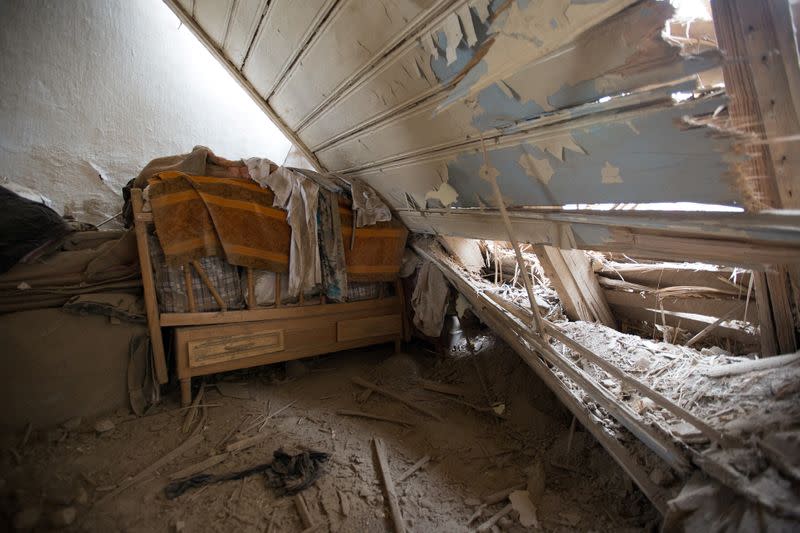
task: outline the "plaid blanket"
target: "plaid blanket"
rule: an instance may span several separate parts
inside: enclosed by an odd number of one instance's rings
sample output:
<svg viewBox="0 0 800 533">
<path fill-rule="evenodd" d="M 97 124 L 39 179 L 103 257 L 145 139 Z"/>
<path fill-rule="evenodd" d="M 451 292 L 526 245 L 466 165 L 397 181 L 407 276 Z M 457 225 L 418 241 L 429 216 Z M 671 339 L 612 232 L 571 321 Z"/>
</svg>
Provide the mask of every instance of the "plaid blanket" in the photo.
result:
<svg viewBox="0 0 800 533">
<path fill-rule="evenodd" d="M 248 179 L 242 178 L 219 178 L 187 174 L 179 171 L 164 171 L 149 179 L 149 197 L 158 237 L 169 265 L 183 265 L 192 260 L 210 256 L 224 257 L 231 265 L 257 268 L 280 272 L 288 272 L 289 260 L 290 230 L 284 210 L 273 207 L 273 193 Z"/>
<path fill-rule="evenodd" d="M 155 235 L 148 235 L 150 255 L 154 271 L 154 280 L 160 312 L 189 312 L 184 273 L 184 268 L 190 268 L 192 289 L 197 312 L 219 311 L 220 307 L 210 291 L 194 269 L 188 265 L 176 266 L 169 265 Z M 244 307 L 243 291 L 238 268 L 217 257 L 199 258 L 199 262 L 229 310 L 240 309 Z"/>
</svg>

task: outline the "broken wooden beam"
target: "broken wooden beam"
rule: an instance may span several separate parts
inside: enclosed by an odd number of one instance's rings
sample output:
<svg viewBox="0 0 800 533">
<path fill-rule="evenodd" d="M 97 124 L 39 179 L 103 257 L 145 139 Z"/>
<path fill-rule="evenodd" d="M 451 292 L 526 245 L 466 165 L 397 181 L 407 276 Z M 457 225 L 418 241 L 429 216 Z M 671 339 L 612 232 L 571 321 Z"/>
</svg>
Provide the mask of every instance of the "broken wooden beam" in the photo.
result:
<svg viewBox="0 0 800 533">
<path fill-rule="evenodd" d="M 706 337 L 723 322 L 729 319 L 733 316 L 736 311 L 735 309 L 731 309 L 731 310 L 721 316 L 715 321 L 707 326 L 687 341 L 685 345 L 686 347 L 690 347 L 694 344 L 702 340 Z"/>
<path fill-rule="evenodd" d="M 294 497 L 294 502 L 304 527 L 305 529 L 311 528 L 315 525 L 302 494 L 296 494 Z"/>
<path fill-rule="evenodd" d="M 429 455 L 425 455 L 405 471 L 397 478 L 396 483 L 400 483 L 411 476 L 424 466 L 429 462 L 431 458 Z"/>
<path fill-rule="evenodd" d="M 715 366 L 702 371 L 705 376 L 716 378 L 743 374 L 755 371 L 777 368 L 797 362 L 800 358 L 800 351 L 795 353 L 753 360 L 745 361 L 724 365 Z"/>
<path fill-rule="evenodd" d="M 508 323 L 508 317 L 484 294 L 480 293 L 445 262 L 422 245 L 417 243 L 412 246 L 421 256 L 435 263 L 443 272 L 448 279 L 470 303 L 477 315 L 515 350 L 572 413 L 580 424 L 586 428 L 608 452 L 663 515 L 667 509 L 667 497 L 663 489 L 649 479 L 649 473 L 640 465 L 648 461 L 659 460 L 654 456 L 643 456 L 635 454 L 609 433 L 596 416 L 568 390 L 563 382 L 532 350 L 528 342 L 515 331 L 516 325 Z"/>
<path fill-rule="evenodd" d="M 204 460 L 186 467 L 177 471 L 170 475 L 170 480 L 175 480 L 185 478 L 203 472 L 225 460 L 230 455 L 227 453 L 214 455 Z"/>
<path fill-rule="evenodd" d="M 510 218 L 507 211 L 497 180 L 497 170 L 489 166 L 488 155 L 481 137 L 484 161 L 484 168 L 486 173 L 485 179 L 489 179 L 494 192 L 495 202 L 500 211 L 502 220 L 506 229 L 508 239 L 513 247 L 518 267 L 521 271 L 523 282 L 529 301 L 529 305 L 533 320 L 533 325 L 536 331 L 540 336 L 544 335 L 542 320 L 533 290 L 534 284 L 533 279 L 526 267 L 521 253 L 519 244 L 515 237 Z"/>
<path fill-rule="evenodd" d="M 536 245 L 534 250 L 545 273 L 551 282 L 564 306 L 567 314 L 572 320 L 583 320 L 589 322 L 599 322 L 609 327 L 616 328 L 616 321 L 607 302 L 606 297 L 591 266 L 591 262 L 583 250 L 564 250 L 552 246 Z"/>
<path fill-rule="evenodd" d="M 546 332 L 580 356 L 590 361 L 618 380 L 635 389 L 641 394 L 672 414 L 689 422 L 710 439 L 716 442 L 725 442 L 723 435 L 695 416 L 643 383 L 624 372 L 614 365 L 566 335 L 552 323 L 546 320 L 544 325 Z M 569 375 L 571 379 L 581 383 L 583 378 L 575 379 L 565 367 L 572 364 L 548 345 L 539 346 L 543 353 L 550 352 L 558 360 L 550 362 Z M 523 317 L 527 310 L 508 301 L 507 307 L 517 307 L 517 313 L 513 313 L 519 319 L 520 313 Z M 628 427 L 626 423 L 618 418 L 619 422 Z M 608 411 L 613 414 L 616 409 L 612 408 Z M 520 320 L 523 324 L 526 320 Z M 636 434 L 635 430 L 630 430 Z"/>
<path fill-rule="evenodd" d="M 572 362 L 556 351 L 547 343 L 540 343 L 526 330 L 520 330 L 516 333 L 521 335 L 536 348 L 539 354 L 548 362 L 558 368 L 590 394 L 596 402 L 605 409 L 618 421 L 655 452 L 673 468 L 679 471 L 685 471 L 688 467 L 688 463 L 675 447 L 665 441 L 649 426 L 645 426 L 637 416 L 626 406 L 621 404 L 601 385 Z M 490 293 L 483 293 L 483 295 L 509 313 L 522 324 L 528 324 L 527 316 L 528 310 L 524 308 Z M 549 334 L 548 326 L 549 322 L 545 321 L 545 327 Z"/>
<path fill-rule="evenodd" d="M 175 448 L 154 462 L 134 476 L 122 481 L 115 489 L 100 500 L 98 504 L 108 501 L 128 488 L 146 479 L 158 470 L 186 452 L 198 445 L 203 439 L 202 435 L 196 434 L 188 438 Z"/>
<path fill-rule="evenodd" d="M 398 501 L 395 486 L 390 473 L 389 466 L 383 441 L 379 438 L 373 438 L 373 444 L 378 460 L 378 464 L 387 498 L 389 506 L 394 529 L 396 533 L 405 533 L 405 527 Z"/>
<path fill-rule="evenodd" d="M 253 436 L 247 437 L 231 443 L 225 446 L 225 452 L 231 452 L 240 451 L 251 447 L 259 443 L 264 440 L 270 436 L 268 433 L 260 433 Z"/>
<path fill-rule="evenodd" d="M 503 501 L 507 499 L 511 493 L 517 490 L 521 490 L 525 488 L 527 483 L 526 482 L 522 482 L 498 491 L 497 491 L 486 496 L 483 499 L 484 504 L 489 505 L 493 505 Z"/>
<path fill-rule="evenodd" d="M 490 531 L 495 524 L 502 518 L 513 510 L 513 505 L 509 503 L 499 511 L 487 520 L 479 525 L 476 529 L 477 532 L 481 532 Z"/>
<path fill-rule="evenodd" d="M 753 267 L 775 264 L 800 264 L 800 215 L 793 213 L 660 213 L 656 212 L 540 211 L 526 209 L 508 211 L 516 236 L 524 242 L 559 246 L 564 226 L 570 227 L 575 234 L 575 248 L 605 252 L 618 252 L 638 257 L 682 262 L 689 258 L 714 264 Z M 491 209 L 470 210 L 464 209 L 429 209 L 422 213 L 411 210 L 398 209 L 400 216 L 412 232 L 436 235 L 449 235 L 480 239 L 506 241 L 507 236 L 499 211 Z M 600 226 L 608 227 L 602 232 L 593 231 Z"/>
<path fill-rule="evenodd" d="M 336 414 L 343 416 L 358 417 L 387 422 L 394 423 L 409 427 L 413 426 L 414 424 L 405 420 L 379 415 L 369 413 L 361 411 L 347 410 L 337 410 Z"/>
<path fill-rule="evenodd" d="M 376 392 L 400 402 L 415 410 L 439 421 L 444 421 L 438 414 L 418 405 L 414 402 L 406 398 L 399 394 L 365 380 L 359 377 L 353 377 L 352 381 L 358 385 Z"/>
</svg>

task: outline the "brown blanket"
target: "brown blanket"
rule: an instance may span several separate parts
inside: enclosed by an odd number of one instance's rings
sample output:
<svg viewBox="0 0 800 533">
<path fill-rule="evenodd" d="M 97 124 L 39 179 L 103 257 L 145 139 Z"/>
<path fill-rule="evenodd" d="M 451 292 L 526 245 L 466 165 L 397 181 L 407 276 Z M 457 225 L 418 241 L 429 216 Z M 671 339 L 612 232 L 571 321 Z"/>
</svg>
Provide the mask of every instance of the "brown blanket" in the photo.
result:
<svg viewBox="0 0 800 533">
<path fill-rule="evenodd" d="M 277 272 L 288 272 L 290 239 L 290 231 L 284 210 L 272 207 L 273 193 L 248 179 L 242 178 L 220 178 L 192 175 L 178 171 L 165 171 L 149 179 L 149 197 L 157 234 L 169 264 L 179 265 L 208 256 L 222 256 L 232 265 L 265 269 Z"/>
<path fill-rule="evenodd" d="M 386 222 L 379 222 L 373 225 L 355 229 L 355 240 L 352 242 L 353 228 L 353 211 L 348 207 L 340 205 L 341 226 L 344 244 L 348 278 L 351 281 L 394 281 L 398 277 L 408 232 L 403 223 L 396 219 Z M 353 245 L 351 250 L 351 241 Z"/>
<path fill-rule="evenodd" d="M 218 177 L 222 178 L 237 177 L 248 178 L 249 174 L 246 165 L 241 161 L 233 161 L 217 156 L 208 148 L 196 145 L 190 153 L 158 158 L 153 160 L 145 166 L 133 182 L 132 187 L 144 189 L 151 178 L 164 171 L 177 171 L 197 175 Z"/>
</svg>

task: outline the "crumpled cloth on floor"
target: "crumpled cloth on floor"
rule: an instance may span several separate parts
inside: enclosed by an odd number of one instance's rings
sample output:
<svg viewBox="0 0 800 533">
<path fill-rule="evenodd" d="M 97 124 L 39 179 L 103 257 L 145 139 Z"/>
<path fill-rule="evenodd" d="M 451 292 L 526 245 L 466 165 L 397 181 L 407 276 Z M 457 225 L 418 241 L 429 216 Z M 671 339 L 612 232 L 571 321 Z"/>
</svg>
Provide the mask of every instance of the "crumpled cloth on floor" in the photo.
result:
<svg viewBox="0 0 800 533">
<path fill-rule="evenodd" d="M 411 301 L 414 312 L 414 324 L 421 332 L 430 337 L 439 337 L 441 333 L 445 316 L 449 291 L 448 283 L 439 269 L 429 261 L 425 261 L 420 269 Z"/>
<path fill-rule="evenodd" d="M 375 224 L 378 222 L 386 222 L 392 219 L 391 212 L 387 205 L 383 202 L 375 191 L 358 178 L 348 178 L 351 184 L 352 204 L 352 209 L 355 213 L 355 221 L 356 227 L 362 227 Z"/>
<path fill-rule="evenodd" d="M 289 263 L 289 297 L 298 297 L 301 291 L 306 292 L 312 290 L 322 283 L 321 265 L 318 241 L 318 230 L 317 217 L 319 193 L 319 185 L 297 172 L 282 166 L 276 169 L 270 161 L 259 158 L 251 158 L 245 161 L 251 178 L 262 186 L 271 189 L 274 195 L 273 206 L 285 209 L 291 232 Z"/>
<path fill-rule="evenodd" d="M 257 465 L 243 470 L 217 475 L 203 473 L 171 482 L 165 488 L 165 495 L 167 499 L 171 500 L 183 494 L 188 490 L 206 485 L 232 480 L 241 479 L 257 473 L 265 473 L 268 486 L 275 488 L 279 496 L 296 494 L 315 483 L 323 473 L 322 464 L 328 460 L 330 454 L 311 450 L 305 451 L 295 455 L 286 454 L 282 449 L 278 449 L 273 454 L 274 459 L 270 462 Z"/>
</svg>

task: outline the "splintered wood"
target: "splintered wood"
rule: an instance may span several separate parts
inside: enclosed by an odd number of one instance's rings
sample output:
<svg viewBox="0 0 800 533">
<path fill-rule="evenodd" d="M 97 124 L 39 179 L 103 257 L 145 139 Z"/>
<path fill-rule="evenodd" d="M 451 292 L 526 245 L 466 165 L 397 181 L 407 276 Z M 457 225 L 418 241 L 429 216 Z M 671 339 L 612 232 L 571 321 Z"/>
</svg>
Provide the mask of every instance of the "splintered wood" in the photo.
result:
<svg viewBox="0 0 800 533">
<path fill-rule="evenodd" d="M 662 460 L 682 476 L 687 476 L 698 467 L 711 477 L 749 500 L 786 509 L 785 504 L 775 503 L 776 495 L 765 495 L 749 489 L 746 477 L 731 477 L 735 457 L 760 457 L 757 444 L 768 432 L 797 423 L 800 418 L 800 356 L 792 354 L 775 361 L 737 357 L 719 348 L 706 348 L 701 351 L 683 346 L 646 340 L 598 324 L 544 320 L 544 329 L 551 339 L 546 343 L 531 333 L 529 310 L 491 291 L 491 284 L 469 274 L 429 243 L 418 241 L 414 246 L 418 253 L 438 265 L 446 276 L 469 301 L 480 318 L 501 335 L 562 399 L 582 425 L 596 436 L 657 507 L 663 505 L 663 494 L 635 462 L 654 465 Z M 781 497 L 793 502 L 793 497 L 781 488 Z M 626 435 L 626 429 L 637 438 L 635 442 Z"/>
<path fill-rule="evenodd" d="M 390 471 L 384 443 L 381 439 L 375 438 L 373 441 L 374 448 L 378 459 L 378 464 L 383 482 L 387 500 L 389 505 L 394 529 L 396 533 L 405 533 L 405 527 L 399 505 L 395 487 Z"/>
<path fill-rule="evenodd" d="M 763 290 L 753 287 L 760 277 L 747 270 L 701 263 L 637 262 L 624 262 L 608 260 L 599 255 L 593 259 L 593 268 L 603 292 L 613 311 L 629 330 L 640 332 L 643 336 L 654 337 L 660 333 L 665 340 L 690 346 L 698 343 L 723 344 L 730 352 L 747 353 L 758 349 L 760 315 L 764 306 L 760 300 Z"/>
</svg>

